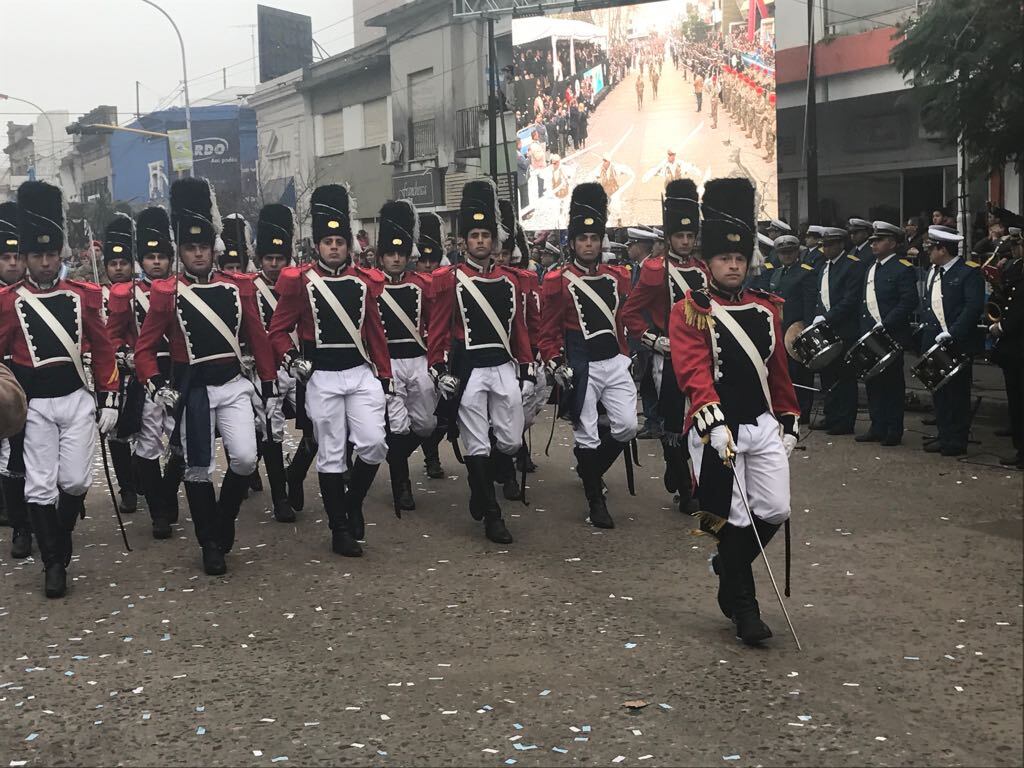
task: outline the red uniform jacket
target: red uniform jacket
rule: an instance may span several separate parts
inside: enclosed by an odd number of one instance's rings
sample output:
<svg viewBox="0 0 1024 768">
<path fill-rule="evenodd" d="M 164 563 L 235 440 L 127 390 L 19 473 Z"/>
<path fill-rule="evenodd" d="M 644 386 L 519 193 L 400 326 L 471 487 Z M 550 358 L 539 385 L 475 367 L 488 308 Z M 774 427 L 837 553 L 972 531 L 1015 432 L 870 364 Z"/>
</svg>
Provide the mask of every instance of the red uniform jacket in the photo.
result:
<svg viewBox="0 0 1024 768">
<path fill-rule="evenodd" d="M 691 258 L 681 262 L 670 258 L 673 269 L 673 284 L 666 283 L 665 257 L 650 257 L 642 262 L 638 282 L 633 288 L 622 310 L 622 319 L 631 338 L 638 340 L 650 329 L 663 336 L 667 334 L 666 322 L 669 312 L 669 293 L 671 289 L 672 305 L 682 299 L 686 291 L 706 287 L 708 283 L 707 267 L 702 261 Z"/>
<path fill-rule="evenodd" d="M 70 393 L 84 386 L 65 348 L 48 328 L 50 323 L 39 316 L 18 292 L 23 287 L 39 298 L 47 310 L 59 320 L 82 354 L 90 355 L 95 388 L 99 392 L 116 392 L 119 385 L 119 375 L 114 358 L 114 349 L 104 327 L 101 314 L 102 292 L 100 287 L 91 283 L 60 279 L 53 289 L 42 290 L 26 279 L 0 290 L 0 358 L 10 357 L 11 366 L 29 397 L 55 397 Z"/>
<path fill-rule="evenodd" d="M 188 306 L 180 295 L 181 287 L 194 286 L 194 292 L 201 297 L 207 286 L 226 286 L 217 293 L 225 302 L 217 314 L 234 333 L 239 343 L 246 343 L 253 356 L 260 381 L 276 382 L 276 368 L 268 339 L 260 319 L 252 276 L 244 274 L 229 274 L 214 270 L 207 283 L 195 283 L 185 274 L 152 282 L 149 294 L 150 306 L 138 338 L 134 356 L 136 376 L 144 384 L 159 374 L 157 358 L 166 337 L 169 342 L 172 362 L 180 364 L 225 363 L 235 361 L 237 357 L 220 335 L 202 324 L 196 324 L 200 332 L 186 338 L 187 324 L 179 315 Z"/>
<path fill-rule="evenodd" d="M 445 363 L 447 353 L 455 341 L 466 344 L 466 324 L 473 321 L 464 311 L 452 322 L 456 304 L 456 272 L 460 271 L 479 284 L 486 299 L 491 286 L 503 288 L 510 284 L 512 292 L 501 299 L 511 301 L 511 307 L 502 307 L 497 313 L 501 320 L 503 310 L 511 308 L 511 331 L 509 335 L 512 356 L 521 365 L 528 365 L 532 359 L 529 334 L 526 323 L 526 314 L 521 308 L 524 289 L 518 272 L 502 266 L 493 266 L 483 272 L 463 262 L 457 265 L 441 268 L 432 273 L 432 305 L 429 329 L 428 364 L 432 366 Z M 492 329 L 481 323 L 481 335 L 494 333 Z"/>
<path fill-rule="evenodd" d="M 566 332 L 575 332 L 581 334 L 586 345 L 601 342 L 608 352 L 614 352 L 616 346 L 619 354 L 628 354 L 621 315 L 624 302 L 629 294 L 630 280 L 628 271 L 622 267 L 598 263 L 595 270 L 587 271 L 574 262 L 561 268 L 550 271 L 545 276 L 542 288 L 540 337 L 538 346 L 542 360 L 546 363 L 562 355 Z M 566 275 L 570 274 L 586 283 L 603 301 L 616 322 L 612 328 L 605 312 L 595 305 L 587 293 L 576 288 Z M 607 359 L 611 354 L 592 359 Z"/>
<path fill-rule="evenodd" d="M 280 299 L 271 321 L 269 337 L 278 366 L 294 347 L 290 332 L 297 327 L 299 343 L 304 346 L 304 353 L 320 370 L 343 370 L 368 361 L 376 370 L 376 375 L 381 378 L 391 378 L 390 358 L 377 303 L 386 278 L 379 270 L 362 268 L 349 263 L 336 273 L 316 263 L 282 269 L 275 287 Z M 333 310 L 325 304 L 318 290 L 310 284 L 306 273 L 312 270 L 323 278 L 360 333 L 369 361 L 363 360 Z M 314 314 L 314 301 L 319 311 Z"/>
<path fill-rule="evenodd" d="M 530 269 L 511 267 L 520 278 L 522 290 L 522 299 L 526 315 L 525 319 L 532 352 L 536 355 L 539 343 L 541 318 L 541 301 L 540 282 L 536 271 Z"/>
<path fill-rule="evenodd" d="M 790 431 L 794 431 L 799 408 L 789 373 L 781 326 L 780 309 L 783 300 L 763 292 L 747 289 L 732 297 L 727 297 L 712 289 L 687 292 L 685 299 L 674 306 L 671 313 L 669 330 L 673 365 L 679 386 L 690 402 L 684 429 L 688 430 L 699 411 L 698 432 L 704 434 L 717 423 L 753 423 L 760 414 L 770 410 Z M 724 308 L 746 333 L 764 361 L 771 403 L 766 403 L 759 377 L 749 357 L 723 323 L 712 316 L 712 302 Z M 725 418 L 709 418 L 713 411 Z M 717 411 L 709 407 L 717 404 Z"/>
<path fill-rule="evenodd" d="M 427 354 L 427 347 L 420 345 L 421 340 L 425 346 L 428 337 L 430 313 L 432 302 L 432 279 L 430 275 L 417 272 L 413 270 L 407 270 L 394 279 L 387 275 L 377 302 L 391 359 L 417 357 Z M 394 310 L 384 298 L 385 294 L 395 303 L 416 329 L 419 336 L 419 341 L 413 336 Z"/>
</svg>

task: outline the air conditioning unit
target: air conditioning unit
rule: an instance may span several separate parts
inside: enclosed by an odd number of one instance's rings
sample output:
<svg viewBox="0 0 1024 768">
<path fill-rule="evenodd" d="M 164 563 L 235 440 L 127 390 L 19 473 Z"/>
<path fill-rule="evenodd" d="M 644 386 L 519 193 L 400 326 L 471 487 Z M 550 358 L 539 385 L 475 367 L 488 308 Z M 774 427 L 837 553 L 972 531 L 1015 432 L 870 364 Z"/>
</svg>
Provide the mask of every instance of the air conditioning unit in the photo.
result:
<svg viewBox="0 0 1024 768">
<path fill-rule="evenodd" d="M 401 141 L 392 141 L 379 144 L 380 158 L 381 165 L 392 165 L 401 161 L 403 147 Z"/>
</svg>

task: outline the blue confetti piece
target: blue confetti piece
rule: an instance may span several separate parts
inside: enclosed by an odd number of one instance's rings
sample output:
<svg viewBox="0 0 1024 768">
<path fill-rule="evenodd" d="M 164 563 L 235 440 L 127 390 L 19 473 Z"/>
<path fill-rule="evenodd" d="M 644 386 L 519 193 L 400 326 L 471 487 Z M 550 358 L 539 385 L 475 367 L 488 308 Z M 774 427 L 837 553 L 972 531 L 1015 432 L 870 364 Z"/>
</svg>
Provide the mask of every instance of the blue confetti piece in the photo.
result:
<svg viewBox="0 0 1024 768">
<path fill-rule="evenodd" d="M 523 729 L 523 725 L 519 723 L 514 723 L 513 726 L 516 730 L 521 730 Z"/>
<path fill-rule="evenodd" d="M 206 730 L 205 727 L 199 726 L 196 730 L 196 735 L 197 735 L 201 736 L 206 734 Z"/>
<path fill-rule="evenodd" d="M 69 670 L 64 672 L 64 676 L 68 677 L 72 677 L 76 674 L 74 672 Z"/>
<path fill-rule="evenodd" d="M 504 764 L 508 765 L 512 765 L 516 764 L 517 761 L 513 758 L 509 758 L 504 761 Z"/>
<path fill-rule="evenodd" d="M 545 689 L 539 693 L 539 696 L 545 696 L 549 695 L 551 691 L 549 689 Z"/>
<path fill-rule="evenodd" d="M 385 757 L 389 755 L 386 751 L 378 750 L 377 750 L 377 755 Z"/>
<path fill-rule="evenodd" d="M 625 643 L 624 647 L 627 649 L 632 649 L 638 646 L 636 645 L 638 644 L 631 642 L 627 642 L 629 643 Z"/>
<path fill-rule="evenodd" d="M 205 707 L 204 705 L 200 705 L 195 707 L 195 711 L 198 713 L 201 713 L 205 711 Z"/>
<path fill-rule="evenodd" d="M 590 733 L 591 731 L 591 726 L 589 725 L 583 725 L 581 730 L 585 733 Z"/>
<path fill-rule="evenodd" d="M 492 711 L 493 708 L 489 705 L 484 705 L 482 708 L 483 710 L 488 711 Z"/>
<path fill-rule="evenodd" d="M 31 742 L 35 740 L 38 736 L 39 734 L 35 732 L 33 732 L 28 735 L 25 740 L 27 742 Z"/>
</svg>

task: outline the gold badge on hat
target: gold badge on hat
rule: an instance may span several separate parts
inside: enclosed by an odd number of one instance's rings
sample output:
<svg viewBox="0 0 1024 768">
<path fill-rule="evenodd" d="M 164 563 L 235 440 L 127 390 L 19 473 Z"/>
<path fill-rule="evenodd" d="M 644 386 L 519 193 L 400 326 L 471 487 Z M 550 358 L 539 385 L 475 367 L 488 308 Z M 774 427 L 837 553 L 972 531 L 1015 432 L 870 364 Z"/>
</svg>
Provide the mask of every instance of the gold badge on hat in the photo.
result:
<svg viewBox="0 0 1024 768">
<path fill-rule="evenodd" d="M 233 250 L 228 251 L 228 256 L 234 257 L 238 256 L 238 252 L 236 250 L 232 249 Z"/>
<path fill-rule="evenodd" d="M 146 243 L 147 247 L 157 247 L 159 243 L 158 242 L 157 240 L 151 240 Z"/>
<path fill-rule="evenodd" d="M 283 240 L 279 238 L 273 238 L 272 240 L 272 244 L 278 246 L 283 245 Z"/>
<path fill-rule="evenodd" d="M 7 246 L 17 246 L 18 244 L 18 240 L 16 239 L 9 239 L 5 242 Z"/>
<path fill-rule="evenodd" d="M 691 223 L 691 219 L 687 217 L 685 217 L 680 220 L 681 225 L 688 225 Z"/>
<path fill-rule="evenodd" d="M 112 252 L 118 254 L 122 253 L 124 248 L 120 245 L 114 245 L 112 248 Z"/>
<path fill-rule="evenodd" d="M 728 241 L 733 242 L 740 242 L 742 238 L 740 234 L 734 233 L 730 233 L 726 236 Z"/>
<path fill-rule="evenodd" d="M 473 220 L 476 221 L 482 221 L 485 217 L 484 213 L 478 212 L 473 214 Z"/>
<path fill-rule="evenodd" d="M 392 245 L 397 246 L 398 246 L 402 245 L 403 241 L 401 238 L 393 238 L 392 243 Z"/>
<path fill-rule="evenodd" d="M 590 225 L 594 224 L 594 220 L 592 217 L 588 217 L 584 219 L 584 224 L 586 225 Z"/>
<path fill-rule="evenodd" d="M 433 248 L 431 247 L 424 247 L 423 250 L 424 253 L 429 254 L 433 252 Z"/>
<path fill-rule="evenodd" d="M 202 230 L 200 226 L 194 226 L 190 227 L 189 233 L 193 235 L 197 235 L 201 233 Z"/>
<path fill-rule="evenodd" d="M 340 223 L 336 220 L 329 220 L 327 223 L 327 227 L 331 229 L 336 229 L 340 227 Z"/>
<path fill-rule="evenodd" d="M 46 234 L 37 236 L 37 243 L 44 244 L 48 244 L 50 241 L 50 236 Z"/>
</svg>

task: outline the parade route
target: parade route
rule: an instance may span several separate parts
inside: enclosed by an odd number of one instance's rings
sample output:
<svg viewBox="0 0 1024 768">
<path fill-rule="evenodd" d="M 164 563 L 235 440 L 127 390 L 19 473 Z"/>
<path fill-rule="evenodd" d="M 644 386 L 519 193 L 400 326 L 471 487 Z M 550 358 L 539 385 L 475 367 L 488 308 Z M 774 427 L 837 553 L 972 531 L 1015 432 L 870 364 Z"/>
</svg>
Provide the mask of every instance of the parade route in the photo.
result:
<svg viewBox="0 0 1024 768">
<path fill-rule="evenodd" d="M 660 484 L 657 441 L 641 441 L 637 498 L 627 497 L 621 463 L 607 475 L 616 529 L 601 532 L 583 524 L 584 500 L 572 468 L 569 430 L 560 423 L 548 458 L 542 456 L 550 421 L 545 413 L 532 433 L 539 470 L 529 478 L 529 504 L 502 502 L 516 543 L 505 548 L 487 542 L 466 511 L 466 481 L 446 445 L 441 447 L 448 480 L 427 480 L 418 453 L 411 459 L 418 510 L 394 518 L 385 466 L 367 498 L 368 543 L 362 560 L 332 555 L 313 472 L 306 484 L 307 507 L 293 526 L 273 522 L 266 491 L 245 501 L 226 578 L 203 576 L 185 504 L 174 540 L 153 541 L 144 506 L 128 520 L 133 553 L 124 553 L 100 472 L 88 498 L 89 517 L 77 526 L 69 597 L 56 601 L 41 597 L 39 562 L 9 560 L 6 539 L 0 557 L 0 759 L 3 765 L 624 765 L 1014 765 L 1022 749 L 1021 473 L 993 466 L 991 422 L 978 425 L 983 444 L 962 462 L 919 452 L 920 416 L 909 414 L 905 445 L 891 450 L 813 432 L 793 457 L 793 596 L 787 603 L 805 649 L 797 653 L 760 563 L 756 564 L 762 613 L 776 635 L 762 650 L 740 646 L 716 607 L 707 562 L 711 541 L 691 534 L 693 521 L 673 510 Z M 777 578 L 784 578 L 782 535 L 768 548 Z"/>
</svg>

